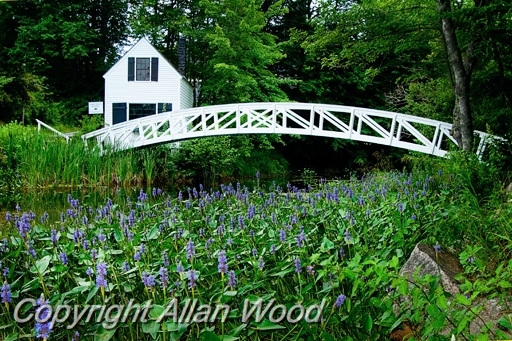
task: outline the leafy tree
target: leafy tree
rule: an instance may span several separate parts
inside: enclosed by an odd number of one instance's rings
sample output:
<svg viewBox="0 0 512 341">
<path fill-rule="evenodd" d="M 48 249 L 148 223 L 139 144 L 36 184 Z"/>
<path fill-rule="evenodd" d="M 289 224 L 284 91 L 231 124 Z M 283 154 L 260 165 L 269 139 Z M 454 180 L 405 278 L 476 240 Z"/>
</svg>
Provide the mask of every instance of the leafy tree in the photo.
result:
<svg viewBox="0 0 512 341">
<path fill-rule="evenodd" d="M 406 84 L 402 105 L 406 106 L 405 98 L 410 86 L 422 83 L 443 84 L 435 79 L 440 78 L 449 79 L 452 88 L 455 104 L 452 108 L 454 125 L 452 133 L 462 149 L 468 151 L 472 149 L 473 139 L 473 122 L 471 110 L 471 96 L 472 76 L 476 73 L 484 55 L 491 59 L 502 56 L 483 52 L 494 46 L 494 51 L 499 51 L 498 44 L 510 33 L 506 18 L 510 6 L 509 1 L 456 2 L 452 4 L 449 0 L 440 0 L 435 3 L 423 2 L 415 0 L 389 1 L 366 0 L 358 2 L 345 2 L 345 10 L 335 12 L 333 2 L 329 1 L 321 2 L 318 17 L 314 19 L 315 33 L 309 37 L 303 45 L 311 53 L 326 53 L 322 60 L 324 66 L 334 69 L 364 69 L 366 78 L 373 82 L 380 77 L 389 88 L 395 84 Z M 500 78 L 503 83 L 506 74 L 503 59 L 499 58 L 495 62 L 498 66 Z"/>
<path fill-rule="evenodd" d="M 273 35 L 263 31 L 267 18 L 272 17 L 279 8 L 279 4 L 274 5 L 266 12 L 262 11 L 259 3 L 253 0 L 228 0 L 220 2 L 207 0 L 203 0 L 201 4 L 207 16 L 205 29 L 206 33 L 204 37 L 211 47 L 212 55 L 208 62 L 204 78 L 201 87 L 201 103 L 207 103 L 214 104 L 259 101 L 284 101 L 288 98 L 280 88 L 280 81 L 268 68 L 283 57 L 283 54 L 278 49 Z"/>
<path fill-rule="evenodd" d="M 8 10 L 12 12 L 11 28 L 8 39 L 10 43 L 4 52 L 7 56 L 9 70 L 21 70 L 21 74 L 28 73 L 41 77 L 52 101 L 64 101 L 69 108 L 70 121 L 77 120 L 79 115 L 85 112 L 88 101 L 102 96 L 103 82 L 102 75 L 115 60 L 127 34 L 127 0 L 101 1 L 84 1 L 74 0 L 44 1 L 27 0 L 8 3 Z"/>
</svg>

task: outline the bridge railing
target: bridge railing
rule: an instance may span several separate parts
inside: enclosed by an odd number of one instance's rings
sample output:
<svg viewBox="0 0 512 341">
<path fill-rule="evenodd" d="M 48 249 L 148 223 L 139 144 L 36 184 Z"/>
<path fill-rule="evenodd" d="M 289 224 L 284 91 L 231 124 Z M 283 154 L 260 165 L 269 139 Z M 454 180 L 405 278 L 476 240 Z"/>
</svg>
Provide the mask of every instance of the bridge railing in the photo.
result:
<svg viewBox="0 0 512 341">
<path fill-rule="evenodd" d="M 122 149 L 158 143 L 170 142 L 199 137 L 232 134 L 265 134 L 269 133 L 309 135 L 348 139 L 388 145 L 445 157 L 449 144 L 458 144 L 451 135 L 452 124 L 427 118 L 386 111 L 338 105 L 305 103 L 266 103 L 248 103 L 219 105 L 193 108 L 153 115 L 103 128 L 83 136 L 84 141 L 94 138 L 101 144 L 108 143 Z M 480 131 L 474 131 L 479 139 L 477 151 L 480 155 L 484 152 L 487 141 L 495 137 Z"/>
<path fill-rule="evenodd" d="M 69 142 L 70 136 L 67 135 L 59 131 L 47 124 L 43 122 L 38 119 L 36 119 L 36 121 L 38 125 L 38 132 L 42 131 L 41 130 L 41 127 L 43 127 L 47 129 L 66 139 L 66 142 Z"/>
</svg>

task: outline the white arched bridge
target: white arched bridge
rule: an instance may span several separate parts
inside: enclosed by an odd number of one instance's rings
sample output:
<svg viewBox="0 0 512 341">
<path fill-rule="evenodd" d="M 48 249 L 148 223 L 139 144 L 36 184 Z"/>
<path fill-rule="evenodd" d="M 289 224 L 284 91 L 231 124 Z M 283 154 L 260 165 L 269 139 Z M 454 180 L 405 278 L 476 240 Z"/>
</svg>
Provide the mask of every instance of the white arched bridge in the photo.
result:
<svg viewBox="0 0 512 341">
<path fill-rule="evenodd" d="M 102 128 L 82 136 L 85 142 L 95 138 L 100 146 L 110 145 L 119 150 L 209 136 L 244 134 L 291 134 L 317 136 L 347 139 L 396 147 L 444 157 L 451 145 L 458 145 L 451 135 L 452 124 L 425 118 L 392 112 L 355 107 L 324 104 L 302 103 L 290 103 L 244 103 L 198 107 L 152 115 Z M 489 139 L 497 138 L 482 131 L 475 131 L 478 156 L 482 154 Z"/>
</svg>

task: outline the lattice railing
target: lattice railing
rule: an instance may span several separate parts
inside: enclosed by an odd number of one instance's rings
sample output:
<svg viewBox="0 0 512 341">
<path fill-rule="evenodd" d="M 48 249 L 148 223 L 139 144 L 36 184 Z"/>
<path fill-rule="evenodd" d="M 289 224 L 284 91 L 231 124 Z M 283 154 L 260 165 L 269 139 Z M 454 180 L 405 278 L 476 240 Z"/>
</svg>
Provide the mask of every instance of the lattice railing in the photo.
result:
<svg viewBox="0 0 512 341">
<path fill-rule="evenodd" d="M 119 149 L 135 148 L 152 144 L 177 141 L 207 136 L 241 134 L 291 134 L 332 137 L 387 145 L 444 157 L 451 145 L 458 145 L 450 134 L 452 125 L 444 122 L 398 113 L 355 107 L 321 104 L 299 103 L 242 103 L 192 108 L 173 112 L 163 113 L 121 123 L 92 132 L 83 136 L 84 141 L 95 138 L 100 145 L 110 144 Z M 482 131 L 475 131 L 478 145 L 477 152 L 479 156 L 485 149 L 486 143 L 492 136 Z"/>
</svg>

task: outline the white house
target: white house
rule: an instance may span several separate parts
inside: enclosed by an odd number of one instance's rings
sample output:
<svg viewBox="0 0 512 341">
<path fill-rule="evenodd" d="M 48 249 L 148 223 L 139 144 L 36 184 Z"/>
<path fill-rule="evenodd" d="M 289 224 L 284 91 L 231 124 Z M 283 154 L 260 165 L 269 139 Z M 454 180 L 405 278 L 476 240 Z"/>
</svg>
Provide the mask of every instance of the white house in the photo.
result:
<svg viewBox="0 0 512 341">
<path fill-rule="evenodd" d="M 193 106 L 193 88 L 189 83 L 149 42 L 146 38 L 142 38 L 114 65 L 104 74 L 105 82 L 105 112 L 104 117 L 106 126 L 154 114 L 170 111 L 189 108 Z"/>
</svg>

